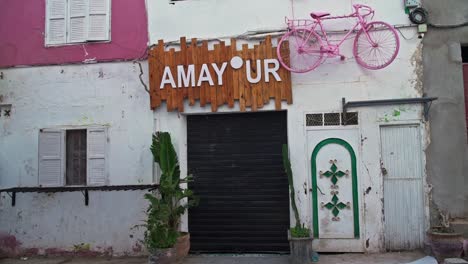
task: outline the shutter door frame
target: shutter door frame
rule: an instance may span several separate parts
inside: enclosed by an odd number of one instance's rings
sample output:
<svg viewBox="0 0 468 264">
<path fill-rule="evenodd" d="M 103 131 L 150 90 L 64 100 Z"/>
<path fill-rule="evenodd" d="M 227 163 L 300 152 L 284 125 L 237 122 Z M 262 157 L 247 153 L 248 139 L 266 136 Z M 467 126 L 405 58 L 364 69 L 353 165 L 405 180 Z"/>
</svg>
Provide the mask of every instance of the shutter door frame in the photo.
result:
<svg viewBox="0 0 468 264">
<path fill-rule="evenodd" d="M 244 253 L 289 252 L 289 242 L 287 238 L 287 231 L 290 225 L 289 189 L 287 177 L 283 168 L 281 148 L 287 141 L 287 113 L 283 111 L 240 114 L 198 115 L 187 116 L 187 153 L 189 174 L 193 174 L 194 181 L 188 185 L 200 199 L 200 206 L 189 209 L 189 231 L 191 235 L 191 252 L 221 252 Z"/>
</svg>

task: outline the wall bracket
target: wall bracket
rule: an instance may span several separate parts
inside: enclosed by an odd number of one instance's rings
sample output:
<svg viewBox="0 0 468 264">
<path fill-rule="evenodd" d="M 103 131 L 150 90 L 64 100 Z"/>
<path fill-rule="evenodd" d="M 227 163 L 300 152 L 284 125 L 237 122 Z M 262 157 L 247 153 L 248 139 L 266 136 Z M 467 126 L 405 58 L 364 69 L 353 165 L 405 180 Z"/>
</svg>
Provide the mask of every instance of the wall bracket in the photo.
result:
<svg viewBox="0 0 468 264">
<path fill-rule="evenodd" d="M 152 191 L 158 189 L 159 185 L 157 184 L 149 184 L 145 185 L 139 184 L 141 185 L 117 185 L 95 186 L 70 186 L 48 187 L 17 187 L 2 189 L 0 189 L 0 193 L 5 192 L 11 199 L 11 204 L 13 208 L 16 204 L 16 193 L 29 193 L 33 192 L 40 193 L 46 193 L 69 192 L 75 192 L 79 191 L 83 194 L 84 198 L 85 205 L 88 206 L 89 204 L 89 191 L 124 191 L 141 190 L 145 190 Z"/>
<path fill-rule="evenodd" d="M 424 120 L 428 121 L 429 111 L 432 101 L 439 99 L 436 97 L 424 97 L 424 96 L 420 98 L 414 98 L 392 99 L 377 100 L 357 101 L 350 101 L 346 102 L 346 100 L 343 96 L 342 100 L 342 104 L 343 120 L 344 120 L 343 125 L 346 125 L 346 114 L 348 109 L 351 108 L 361 107 L 376 106 L 394 105 L 409 104 L 424 104 Z"/>
</svg>

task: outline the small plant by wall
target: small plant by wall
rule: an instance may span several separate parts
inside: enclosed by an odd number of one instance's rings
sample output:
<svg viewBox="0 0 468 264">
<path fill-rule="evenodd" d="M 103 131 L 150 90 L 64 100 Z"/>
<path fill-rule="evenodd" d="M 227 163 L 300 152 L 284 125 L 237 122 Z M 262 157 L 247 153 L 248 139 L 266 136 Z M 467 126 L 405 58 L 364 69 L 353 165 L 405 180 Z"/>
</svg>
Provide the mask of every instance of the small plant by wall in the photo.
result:
<svg viewBox="0 0 468 264">
<path fill-rule="evenodd" d="M 145 198 L 150 202 L 147 212 L 148 217 L 145 225 L 147 229 L 144 235 L 144 243 L 151 254 L 158 249 L 165 249 L 174 247 L 180 234 L 179 230 L 180 224 L 180 216 L 189 208 L 198 204 L 198 199 L 195 198 L 192 191 L 188 189 L 182 189 L 179 184 L 189 182 L 190 178 L 180 179 L 180 170 L 178 158 L 171 140 L 170 134 L 166 132 L 158 132 L 152 136 L 151 150 L 154 160 L 159 166 L 161 170 L 161 176 L 158 194 L 145 194 Z M 187 199 L 186 203 L 181 201 Z"/>
</svg>

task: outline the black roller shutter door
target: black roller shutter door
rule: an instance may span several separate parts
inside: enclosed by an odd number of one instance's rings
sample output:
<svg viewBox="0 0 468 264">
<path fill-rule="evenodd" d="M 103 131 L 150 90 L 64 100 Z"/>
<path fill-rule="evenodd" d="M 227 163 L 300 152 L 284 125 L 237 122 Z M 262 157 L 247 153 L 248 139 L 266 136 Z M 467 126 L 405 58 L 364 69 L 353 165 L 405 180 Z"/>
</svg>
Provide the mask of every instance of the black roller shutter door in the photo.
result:
<svg viewBox="0 0 468 264">
<path fill-rule="evenodd" d="M 263 112 L 261 113 L 200 115 L 187 116 L 188 165 L 189 171 L 194 177 L 194 182 L 190 183 L 190 187 L 200 198 L 200 206 L 189 210 L 189 229 L 191 236 L 191 252 L 285 252 L 290 251 L 286 233 L 289 226 L 289 197 L 287 177 L 284 172 L 281 153 L 282 144 L 287 143 L 287 129 L 286 112 Z"/>
</svg>

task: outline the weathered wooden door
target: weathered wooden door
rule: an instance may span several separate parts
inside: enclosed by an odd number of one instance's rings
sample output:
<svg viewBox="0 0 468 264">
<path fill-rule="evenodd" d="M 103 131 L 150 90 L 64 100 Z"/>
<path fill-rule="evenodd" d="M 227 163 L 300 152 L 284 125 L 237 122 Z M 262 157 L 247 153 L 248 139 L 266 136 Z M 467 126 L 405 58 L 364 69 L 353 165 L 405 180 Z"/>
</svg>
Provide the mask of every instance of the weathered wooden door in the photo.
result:
<svg viewBox="0 0 468 264">
<path fill-rule="evenodd" d="M 399 125 L 397 126 L 382 126 L 380 130 L 381 136 L 382 173 L 384 180 L 384 208 L 385 230 L 385 245 L 387 250 L 409 250 L 422 247 L 424 235 L 424 213 L 423 209 L 424 203 L 423 197 L 422 164 L 422 153 L 420 131 L 419 125 Z"/>
<path fill-rule="evenodd" d="M 310 157 L 310 165 L 312 188 L 312 202 L 314 249 L 318 251 L 343 252 L 363 252 L 360 227 L 361 220 L 359 191 L 358 144 L 358 129 L 340 129 L 322 130 L 308 130 L 308 146 Z"/>
</svg>

